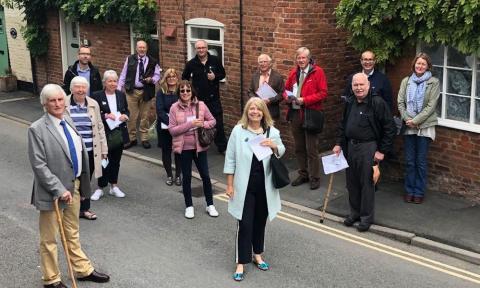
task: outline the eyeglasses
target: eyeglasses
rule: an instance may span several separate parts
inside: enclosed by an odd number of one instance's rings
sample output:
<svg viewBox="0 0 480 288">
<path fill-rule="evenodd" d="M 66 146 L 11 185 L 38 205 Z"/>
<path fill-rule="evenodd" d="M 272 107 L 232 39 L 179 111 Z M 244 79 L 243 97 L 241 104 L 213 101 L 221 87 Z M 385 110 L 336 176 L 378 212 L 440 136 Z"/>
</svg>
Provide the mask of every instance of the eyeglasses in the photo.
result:
<svg viewBox="0 0 480 288">
<path fill-rule="evenodd" d="M 192 91 L 188 89 L 182 89 L 181 88 L 180 93 L 189 93 Z"/>
</svg>

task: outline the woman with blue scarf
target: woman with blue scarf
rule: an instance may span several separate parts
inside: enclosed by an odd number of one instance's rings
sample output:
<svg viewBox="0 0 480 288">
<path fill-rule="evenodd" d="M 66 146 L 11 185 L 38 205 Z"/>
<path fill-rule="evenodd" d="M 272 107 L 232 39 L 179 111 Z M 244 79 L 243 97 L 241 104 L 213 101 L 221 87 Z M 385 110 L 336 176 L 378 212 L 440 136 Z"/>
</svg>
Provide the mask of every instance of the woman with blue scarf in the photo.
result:
<svg viewBox="0 0 480 288">
<path fill-rule="evenodd" d="M 429 145 L 435 138 L 435 125 L 438 124 L 436 110 L 437 103 L 440 93 L 440 81 L 431 75 L 432 64 L 430 57 L 425 53 L 418 53 L 412 63 L 412 74 L 402 80 L 398 96 L 398 108 L 402 119 L 406 128 L 404 133 L 404 141 L 406 166 L 405 185 L 406 195 L 405 193 L 404 200 L 409 203 L 421 204 L 423 202 L 427 180 L 427 156 Z"/>
</svg>

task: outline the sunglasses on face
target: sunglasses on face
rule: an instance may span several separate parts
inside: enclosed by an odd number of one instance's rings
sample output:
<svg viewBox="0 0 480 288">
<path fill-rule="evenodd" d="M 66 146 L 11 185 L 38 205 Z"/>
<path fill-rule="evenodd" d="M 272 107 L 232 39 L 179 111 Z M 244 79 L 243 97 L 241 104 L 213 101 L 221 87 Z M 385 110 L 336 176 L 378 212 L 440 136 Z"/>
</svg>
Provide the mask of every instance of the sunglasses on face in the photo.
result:
<svg viewBox="0 0 480 288">
<path fill-rule="evenodd" d="M 181 88 L 180 93 L 189 93 L 192 91 L 188 89 L 182 89 Z"/>
</svg>

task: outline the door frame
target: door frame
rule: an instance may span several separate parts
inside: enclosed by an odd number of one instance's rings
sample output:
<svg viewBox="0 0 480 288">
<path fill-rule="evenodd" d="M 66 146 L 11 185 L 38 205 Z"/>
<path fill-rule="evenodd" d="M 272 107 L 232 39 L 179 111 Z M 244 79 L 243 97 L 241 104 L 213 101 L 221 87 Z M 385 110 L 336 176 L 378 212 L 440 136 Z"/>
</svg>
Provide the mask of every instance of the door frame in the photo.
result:
<svg viewBox="0 0 480 288">
<path fill-rule="evenodd" d="M 61 50 L 62 68 L 63 74 L 64 76 L 70 64 L 69 62 L 68 64 L 67 45 L 66 29 L 65 20 L 65 16 L 63 12 L 59 10 L 59 23 Z M 77 21 L 77 30 L 79 33 L 79 24 Z"/>
</svg>

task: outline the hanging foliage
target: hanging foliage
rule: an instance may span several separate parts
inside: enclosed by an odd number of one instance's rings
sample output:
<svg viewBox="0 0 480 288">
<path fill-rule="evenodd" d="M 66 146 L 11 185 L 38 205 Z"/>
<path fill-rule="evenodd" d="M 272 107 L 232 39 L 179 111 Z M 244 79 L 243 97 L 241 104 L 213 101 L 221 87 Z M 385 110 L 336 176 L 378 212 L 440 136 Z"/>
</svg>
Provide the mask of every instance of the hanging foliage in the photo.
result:
<svg viewBox="0 0 480 288">
<path fill-rule="evenodd" d="M 384 61 L 401 55 L 403 47 L 407 44 L 414 45 L 419 41 L 429 44 L 440 44 L 452 46 L 463 53 L 480 55 L 480 6 L 480 0 L 464 0 L 460 1 L 448 0 L 399 0 L 395 1 L 387 0 L 370 1 L 352 0 L 341 0 L 335 11 L 338 27 L 345 28 L 350 34 L 349 43 L 356 49 L 360 51 L 367 49 L 373 49 L 379 61 Z"/>
<path fill-rule="evenodd" d="M 26 25 L 22 30 L 23 35 L 26 41 L 28 47 L 33 57 L 37 57 L 45 55 L 48 50 L 48 43 L 49 37 L 46 29 L 47 17 L 47 12 L 52 9 L 57 9 L 63 11 L 66 18 L 73 21 L 79 21 L 83 23 L 131 23 L 133 32 L 140 37 L 146 40 L 150 39 L 151 30 L 155 27 L 155 17 L 158 7 L 157 0 L 91 0 L 87 1 L 77 0 L 13 0 L 16 7 L 24 10 Z"/>
</svg>

